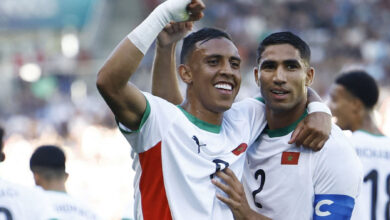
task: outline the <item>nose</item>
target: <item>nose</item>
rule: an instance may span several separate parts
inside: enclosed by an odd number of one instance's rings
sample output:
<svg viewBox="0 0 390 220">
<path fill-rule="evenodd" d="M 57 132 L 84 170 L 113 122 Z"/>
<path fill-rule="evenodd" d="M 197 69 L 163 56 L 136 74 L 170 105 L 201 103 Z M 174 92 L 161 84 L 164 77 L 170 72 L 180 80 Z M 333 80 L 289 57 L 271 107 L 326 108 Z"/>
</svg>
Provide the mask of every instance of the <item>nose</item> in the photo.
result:
<svg viewBox="0 0 390 220">
<path fill-rule="evenodd" d="M 280 85 L 286 83 L 286 77 L 285 73 L 283 69 L 283 67 L 278 67 L 275 72 L 273 79 L 273 82 L 278 85 Z"/>
<path fill-rule="evenodd" d="M 224 61 L 221 67 L 220 73 L 222 74 L 229 75 L 233 75 L 234 73 L 234 72 L 229 61 L 225 61 L 225 63 Z"/>
</svg>

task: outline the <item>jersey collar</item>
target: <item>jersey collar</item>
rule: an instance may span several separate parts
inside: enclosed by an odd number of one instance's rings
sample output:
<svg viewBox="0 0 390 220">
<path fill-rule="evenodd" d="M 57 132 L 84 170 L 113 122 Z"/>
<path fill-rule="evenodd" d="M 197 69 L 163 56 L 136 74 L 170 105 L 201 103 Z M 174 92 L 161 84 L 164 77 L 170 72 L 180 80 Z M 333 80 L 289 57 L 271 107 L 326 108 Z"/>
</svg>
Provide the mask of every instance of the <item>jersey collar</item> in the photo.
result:
<svg viewBox="0 0 390 220">
<path fill-rule="evenodd" d="M 304 119 L 307 115 L 307 110 L 305 110 L 303 114 L 300 117 L 300 118 L 291 124 L 285 127 L 277 129 L 272 129 L 274 130 L 269 129 L 268 124 L 266 127 L 263 132 L 264 134 L 268 134 L 269 138 L 270 136 L 271 138 L 284 136 L 288 134 L 294 130 L 300 121 Z"/>
<path fill-rule="evenodd" d="M 211 124 L 207 122 L 201 120 L 192 115 L 181 107 L 182 106 L 177 105 L 178 108 L 182 111 L 189 121 L 193 123 L 196 126 L 201 129 L 209 132 L 216 133 L 216 134 L 220 133 L 221 127 L 222 126 L 218 125 Z"/>
</svg>

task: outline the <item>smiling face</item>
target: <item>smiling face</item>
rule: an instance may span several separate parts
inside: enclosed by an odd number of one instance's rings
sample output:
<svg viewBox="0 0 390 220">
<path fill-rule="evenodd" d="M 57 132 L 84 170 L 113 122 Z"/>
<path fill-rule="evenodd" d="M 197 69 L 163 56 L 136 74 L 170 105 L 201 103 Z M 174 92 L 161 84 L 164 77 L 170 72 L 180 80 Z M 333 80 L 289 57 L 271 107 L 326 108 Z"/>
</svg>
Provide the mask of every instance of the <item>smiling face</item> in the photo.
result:
<svg viewBox="0 0 390 220">
<path fill-rule="evenodd" d="M 314 69 L 309 67 L 307 63 L 302 59 L 298 50 L 289 44 L 280 44 L 274 45 L 267 46 L 261 55 L 261 58 L 259 62 L 259 69 L 255 69 L 255 77 L 257 82 L 260 81 L 261 92 L 268 108 L 273 111 L 279 112 L 287 111 L 299 106 L 305 106 L 307 98 L 307 87 L 311 84 L 314 77 Z"/>
<path fill-rule="evenodd" d="M 181 73 L 183 81 L 187 83 L 187 96 L 194 105 L 212 112 L 218 113 L 222 113 L 230 108 L 239 90 L 241 81 L 240 65 L 241 61 L 236 47 L 230 39 L 222 38 L 217 38 L 206 41 L 202 41 L 198 42 L 190 55 L 189 55 L 187 64 L 183 65 L 179 69 Z"/>
</svg>

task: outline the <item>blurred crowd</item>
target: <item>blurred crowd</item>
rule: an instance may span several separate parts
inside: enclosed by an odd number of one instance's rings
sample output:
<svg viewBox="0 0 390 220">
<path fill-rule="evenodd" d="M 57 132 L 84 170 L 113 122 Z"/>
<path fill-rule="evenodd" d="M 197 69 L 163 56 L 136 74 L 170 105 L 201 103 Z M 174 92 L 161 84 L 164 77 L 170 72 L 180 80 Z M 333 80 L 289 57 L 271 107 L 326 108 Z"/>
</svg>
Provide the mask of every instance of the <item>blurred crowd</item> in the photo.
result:
<svg viewBox="0 0 390 220">
<path fill-rule="evenodd" d="M 107 217 L 118 216 L 131 195 L 132 185 L 131 181 L 133 174 L 130 170 L 130 148 L 115 127 L 113 115 L 95 89 L 96 71 L 103 63 L 107 53 L 100 53 L 95 47 L 83 49 L 71 63 L 76 67 L 66 73 L 70 58 L 64 58 L 61 65 L 64 71 L 50 71 L 54 68 L 47 68 L 40 80 L 33 83 L 21 80 L 12 68 L 11 73 L 2 75 L 0 86 L 9 93 L 1 94 L 0 121 L 7 131 L 5 152 L 10 159 L 0 167 L 1 175 L 22 183 L 27 179 L 32 177 L 28 170 L 27 159 L 37 145 L 51 143 L 63 146 L 68 156 L 70 170 L 69 191 L 95 201 L 89 201 L 99 208 L 111 204 L 117 213 L 100 213 Z M 207 6 L 205 18 L 194 27 L 216 26 L 229 32 L 237 44 L 244 62 L 242 71 L 244 76 L 240 97 L 253 95 L 258 92 L 251 73 L 252 69 L 256 64 L 256 49 L 260 40 L 270 33 L 277 31 L 289 30 L 297 34 L 309 43 L 312 50 L 312 64 L 316 69 L 316 78 L 313 86 L 321 96 L 326 97 L 329 86 L 337 74 L 346 69 L 358 67 L 366 69 L 379 82 L 382 89 L 381 104 L 378 108 L 378 121 L 385 133 L 390 134 L 390 121 L 387 117 L 390 106 L 387 96 L 390 79 L 390 0 L 228 0 L 204 0 Z M 150 76 L 149 72 L 154 50 L 151 48 L 135 79 L 142 88 L 150 92 Z M 126 18 L 133 19 L 133 23 L 138 23 L 159 1 L 155 0 L 137 1 L 144 12 L 137 18 L 126 13 Z M 100 28 L 105 30 L 93 32 L 99 36 L 92 36 L 88 38 L 80 38 L 80 48 L 91 38 L 101 38 L 111 32 L 109 21 Z M 17 58 L 3 59 L 14 63 L 0 62 L 0 68 L 3 72 L 19 62 Z M 133 27 L 124 25 L 119 27 L 126 33 Z M 108 190 L 99 195 L 94 195 L 102 186 Z M 129 8 L 136 4 L 132 1 L 122 1 L 121 4 L 128 4 Z M 123 35 L 108 43 L 113 47 Z M 102 13 L 109 19 L 115 12 Z M 120 197 L 121 204 L 110 202 Z M 46 60 L 54 60 L 49 54 L 45 54 Z M 104 202 L 104 195 L 113 199 Z M 121 0 L 115 0 L 108 4 L 116 4 Z M 58 54 L 53 53 L 58 63 Z M 90 185 L 91 178 L 95 184 Z M 15 170 L 20 173 L 15 176 Z"/>
<path fill-rule="evenodd" d="M 208 2 L 205 19 L 206 24 L 219 27 L 228 31 L 237 42 L 241 50 L 241 54 L 247 62 L 249 67 L 255 65 L 256 59 L 255 49 L 262 38 L 272 32 L 288 30 L 297 34 L 310 44 L 312 51 L 312 65 L 317 69 L 315 88 L 322 95 L 326 95 L 327 89 L 337 74 L 345 68 L 360 67 L 367 69 L 383 86 L 389 85 L 390 77 L 390 30 L 390 2 L 386 0 L 326 0 L 314 1 L 292 0 L 267 0 L 263 1 L 253 0 L 242 0 L 230 1 L 217 0 Z"/>
</svg>

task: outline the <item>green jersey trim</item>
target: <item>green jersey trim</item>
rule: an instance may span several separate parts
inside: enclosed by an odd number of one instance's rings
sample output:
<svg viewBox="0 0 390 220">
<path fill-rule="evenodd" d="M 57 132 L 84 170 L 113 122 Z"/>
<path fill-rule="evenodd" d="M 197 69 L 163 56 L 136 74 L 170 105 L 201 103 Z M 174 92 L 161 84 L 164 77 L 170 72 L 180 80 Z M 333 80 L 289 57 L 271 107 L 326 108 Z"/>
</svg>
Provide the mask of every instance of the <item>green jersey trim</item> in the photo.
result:
<svg viewBox="0 0 390 220">
<path fill-rule="evenodd" d="M 220 125 L 216 125 L 208 123 L 197 118 L 189 113 L 180 106 L 178 105 L 176 106 L 182 111 L 189 121 L 199 128 L 206 131 L 218 134 L 221 130 L 221 126 Z"/>
<path fill-rule="evenodd" d="M 360 131 L 367 134 L 378 137 L 385 137 L 385 135 L 381 134 L 375 134 L 370 132 L 366 130 L 360 129 L 356 130 L 359 131 Z"/>
<path fill-rule="evenodd" d="M 265 101 L 263 97 L 256 97 L 255 99 L 263 103 L 264 105 L 265 103 Z"/>
<path fill-rule="evenodd" d="M 145 123 L 150 114 L 151 109 L 150 105 L 148 101 L 145 96 L 146 103 L 146 107 L 145 112 L 144 112 L 138 129 L 134 131 L 125 130 L 120 127 L 122 126 L 119 126 L 119 122 L 116 117 L 115 119 L 117 124 L 121 132 L 122 132 L 126 134 L 130 134 L 132 133 L 139 132 L 142 127 Z"/>
<path fill-rule="evenodd" d="M 271 136 L 271 138 L 284 136 L 288 134 L 294 130 L 300 121 L 302 121 L 308 114 L 306 109 L 303 114 L 300 117 L 300 118 L 291 124 L 285 127 L 277 129 L 272 130 L 268 128 L 268 124 L 264 132 L 266 135 L 267 133 L 270 138 Z"/>
</svg>

